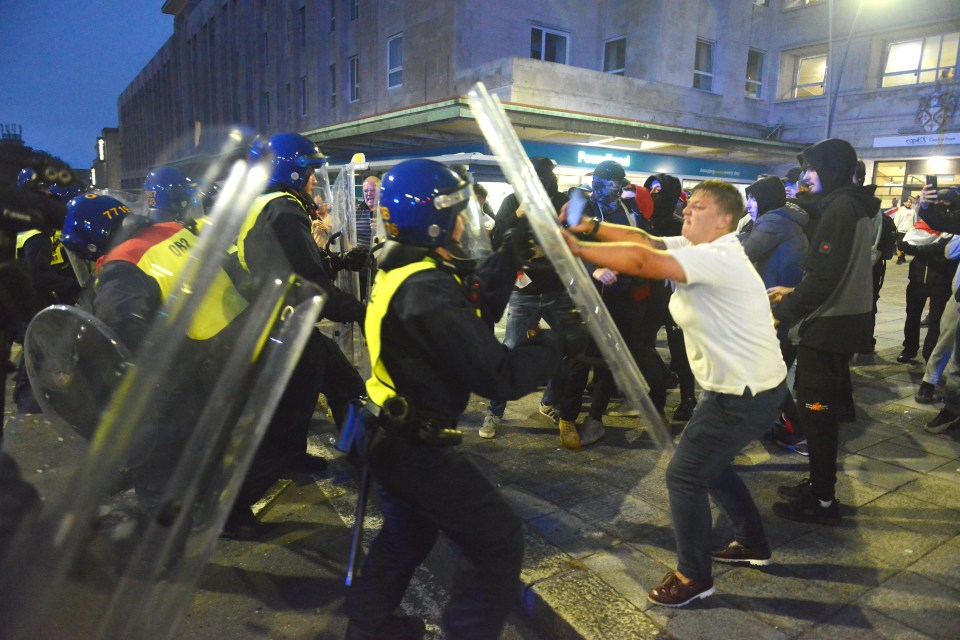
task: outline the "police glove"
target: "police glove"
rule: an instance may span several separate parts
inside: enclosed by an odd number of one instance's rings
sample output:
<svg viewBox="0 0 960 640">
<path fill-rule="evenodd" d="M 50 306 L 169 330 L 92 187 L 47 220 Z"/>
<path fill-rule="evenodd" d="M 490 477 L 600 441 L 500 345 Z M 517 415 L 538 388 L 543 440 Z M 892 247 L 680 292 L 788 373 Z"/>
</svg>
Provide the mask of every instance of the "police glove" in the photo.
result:
<svg viewBox="0 0 960 640">
<path fill-rule="evenodd" d="M 352 271 L 361 271 L 367 264 L 369 259 L 370 251 L 369 247 L 362 246 L 352 249 L 343 256 L 343 264 L 345 269 Z"/>
<path fill-rule="evenodd" d="M 558 325 L 555 329 L 560 337 L 563 356 L 567 357 L 575 358 L 584 354 L 590 344 L 591 339 L 584 323 L 583 322 L 578 310 L 574 309 L 568 314 L 563 317 Z"/>
<path fill-rule="evenodd" d="M 538 249 L 529 224 L 520 224 L 510 229 L 504 234 L 502 247 L 513 256 L 515 263 L 518 267 L 534 258 Z"/>
</svg>

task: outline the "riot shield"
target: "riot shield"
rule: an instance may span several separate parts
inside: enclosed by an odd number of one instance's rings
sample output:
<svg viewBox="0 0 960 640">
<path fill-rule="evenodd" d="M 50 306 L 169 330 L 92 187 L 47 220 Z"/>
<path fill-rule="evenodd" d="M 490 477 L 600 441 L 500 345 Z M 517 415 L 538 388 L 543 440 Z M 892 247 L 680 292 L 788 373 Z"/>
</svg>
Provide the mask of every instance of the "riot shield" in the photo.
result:
<svg viewBox="0 0 960 640">
<path fill-rule="evenodd" d="M 76 307 L 57 305 L 41 310 L 28 325 L 23 346 L 23 355 L 34 394 L 45 414 L 56 416 L 72 427 L 85 439 L 90 439 L 131 355 L 112 330 L 97 318 Z"/>
<path fill-rule="evenodd" d="M 332 220 L 329 250 L 331 253 L 343 255 L 357 246 L 356 217 L 356 167 L 364 162 L 363 154 L 356 154 L 349 163 L 343 165 L 333 185 L 332 192 L 333 203 L 331 215 Z M 357 365 L 361 362 L 365 351 L 362 336 L 355 324 L 356 323 L 334 323 L 332 330 L 332 337 L 352 364 Z M 339 289 L 361 300 L 360 280 L 357 272 L 342 269 L 336 274 L 335 283 Z"/>
<path fill-rule="evenodd" d="M 192 247 L 176 285 L 120 377 L 92 436 L 89 451 L 63 493 L 50 499 L 37 522 L 19 531 L 0 564 L 0 638 L 170 638 L 188 606 L 254 454 L 320 312 L 322 301 L 319 289 L 294 277 L 279 248 L 269 254 L 278 258 L 269 275 L 246 292 L 247 306 L 213 337 L 200 339 L 193 329 L 207 320 L 201 312 L 220 297 L 231 258 L 230 248 L 253 201 L 266 183 L 266 171 L 239 160 L 206 173 L 227 175 L 209 219 Z M 120 475 L 128 470 L 135 486 L 136 508 L 129 510 L 130 497 L 113 496 Z M 227 147 L 246 144 L 240 136 L 228 138 Z M 55 372 L 65 365 L 46 367 Z M 64 348 L 65 358 L 75 354 Z"/>
<path fill-rule="evenodd" d="M 467 96 L 471 109 L 480 129 L 497 158 L 504 173 L 523 206 L 536 239 L 564 282 L 586 326 L 620 388 L 631 403 L 640 409 L 640 414 L 657 446 L 662 449 L 672 447 L 673 441 L 648 395 L 649 387 L 641 375 L 635 362 L 581 261 L 575 258 L 561 235 L 560 228 L 554 209 L 498 99 L 490 96 L 482 83 L 477 83 Z"/>
</svg>

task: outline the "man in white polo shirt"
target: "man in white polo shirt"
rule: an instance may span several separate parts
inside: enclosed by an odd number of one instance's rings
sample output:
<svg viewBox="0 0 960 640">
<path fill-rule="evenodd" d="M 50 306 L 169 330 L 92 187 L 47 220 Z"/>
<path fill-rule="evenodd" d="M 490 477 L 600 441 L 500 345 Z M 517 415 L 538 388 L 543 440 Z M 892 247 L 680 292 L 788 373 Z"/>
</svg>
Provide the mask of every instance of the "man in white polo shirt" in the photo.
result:
<svg viewBox="0 0 960 640">
<path fill-rule="evenodd" d="M 713 594 L 712 560 L 759 565 L 769 564 L 771 555 L 759 513 L 746 486 L 730 464 L 747 443 L 758 438 L 775 418 L 784 397 L 786 373 L 765 288 L 738 241 L 734 230 L 745 209 L 743 199 L 735 187 L 719 180 L 708 180 L 695 187 L 684 211 L 682 237 L 658 238 L 638 229 L 584 219 L 570 230 L 602 243 L 583 243 L 568 234 L 567 238 L 573 252 L 591 262 L 625 274 L 673 281 L 677 287 L 669 305 L 671 314 L 684 333 L 689 362 L 703 393 L 680 439 L 666 472 L 678 557 L 678 568 L 647 594 L 653 603 L 674 608 Z M 708 496 L 730 517 L 735 538 L 724 548 L 711 551 L 711 515 Z"/>
</svg>

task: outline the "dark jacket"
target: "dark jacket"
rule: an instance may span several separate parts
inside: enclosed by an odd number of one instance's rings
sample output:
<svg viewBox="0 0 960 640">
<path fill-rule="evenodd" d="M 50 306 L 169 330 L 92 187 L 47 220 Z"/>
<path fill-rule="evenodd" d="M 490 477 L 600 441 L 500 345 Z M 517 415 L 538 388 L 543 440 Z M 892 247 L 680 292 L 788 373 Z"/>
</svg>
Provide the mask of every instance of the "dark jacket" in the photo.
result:
<svg viewBox="0 0 960 640">
<path fill-rule="evenodd" d="M 255 278 L 270 275 L 264 272 L 275 259 L 270 257 L 280 246 L 293 272 L 323 289 L 327 297 L 320 316 L 338 322 L 358 322 L 362 325 L 365 309 L 363 304 L 356 298 L 339 289 L 332 280 L 335 274 L 330 264 L 329 256 L 319 248 L 311 233 L 311 221 L 304 204 L 293 194 L 274 199 L 267 204 L 246 236 L 244 250 L 251 275 Z"/>
<path fill-rule="evenodd" d="M 524 295 L 536 295 L 564 291 L 565 288 L 549 259 L 543 255 L 538 256 L 523 264 L 522 268 L 525 274 L 530 278 L 531 282 L 524 287 L 515 287 L 515 291 Z M 505 235 L 512 229 L 529 224 L 527 220 L 516 217 L 516 211 L 520 204 L 515 194 L 511 193 L 504 198 L 495 217 L 495 224 L 491 237 L 491 245 L 494 250 L 499 250 L 503 243 Z M 550 196 L 554 208 L 557 213 L 568 200 L 567 195 L 554 191 Z"/>
<path fill-rule="evenodd" d="M 486 398 L 509 400 L 520 398 L 544 383 L 560 362 L 558 343 L 552 332 L 545 332 L 512 348 L 505 347 L 496 337 L 490 323 L 502 315 L 506 300 L 499 296 L 479 301 L 486 319 L 477 316 L 478 301 L 471 299 L 470 288 L 458 283 L 453 267 L 441 263 L 439 267 L 415 273 L 403 282 L 391 299 L 381 329 L 381 359 L 397 389 L 418 410 L 454 423 L 466 408 L 471 392 Z M 487 258 L 477 271 L 481 291 L 508 291 L 516 271 L 516 265 L 504 260 L 504 253 L 498 251 Z M 425 253 L 390 241 L 380 259 L 380 270 L 388 271 L 422 259 Z"/>
<path fill-rule="evenodd" d="M 904 253 L 914 256 L 909 265 L 908 278 L 912 282 L 925 284 L 933 289 L 949 290 L 957 267 L 957 262 L 946 259 L 944 251 L 952 236 L 941 237 L 927 244 L 913 244 L 903 241 L 898 242 L 898 246 Z"/>
<path fill-rule="evenodd" d="M 855 151 L 846 141 L 829 139 L 811 146 L 800 155 L 801 164 L 812 167 L 820 177 L 822 189 L 818 203 L 822 216 L 813 241 L 806 256 L 804 277 L 793 292 L 785 296 L 773 308 L 774 317 L 779 321 L 794 328 L 800 345 L 823 351 L 847 354 L 862 352 L 871 348 L 872 288 L 872 248 L 875 236 L 873 216 L 879 211 L 879 200 L 873 196 L 873 188 L 857 186 L 852 183 L 857 160 Z"/>
<path fill-rule="evenodd" d="M 743 241 L 744 251 L 755 267 L 767 288 L 775 286 L 795 287 L 803 277 L 803 262 L 808 250 L 808 241 L 803 231 L 809 219 L 805 211 L 790 202 L 779 208 L 771 210 L 757 217 L 753 228 Z"/>
</svg>

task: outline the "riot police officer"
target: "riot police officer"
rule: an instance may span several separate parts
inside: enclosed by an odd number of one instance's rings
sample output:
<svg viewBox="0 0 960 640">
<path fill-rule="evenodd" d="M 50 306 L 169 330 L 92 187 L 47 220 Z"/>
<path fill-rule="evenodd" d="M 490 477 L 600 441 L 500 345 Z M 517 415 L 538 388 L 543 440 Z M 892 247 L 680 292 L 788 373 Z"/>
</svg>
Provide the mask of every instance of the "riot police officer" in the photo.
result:
<svg viewBox="0 0 960 640">
<path fill-rule="evenodd" d="M 360 269 L 367 260 L 367 248 L 356 249 L 342 258 L 332 256 L 319 248 L 312 235 L 310 214 L 316 207 L 311 195 L 316 182 L 315 170 L 321 168 L 326 159 L 312 142 L 297 133 L 281 133 L 255 144 L 251 150 L 251 160 L 268 162 L 269 178 L 265 192 L 255 200 L 240 231 L 237 241 L 239 262 L 254 280 L 267 275 L 264 265 L 279 245 L 294 272 L 319 286 L 328 295 L 320 316 L 336 322 L 362 322 L 365 307 L 360 301 L 337 288 L 332 278 L 340 268 Z M 291 415 L 289 422 L 303 426 L 303 433 L 288 431 L 289 442 L 276 442 L 277 446 L 300 449 L 303 469 L 317 471 L 324 466 L 323 460 L 306 455 L 306 427 L 318 396 L 317 388 L 325 395 L 337 426 L 342 424 L 349 402 L 363 394 L 363 380 L 335 342 L 316 330 L 310 338 L 292 379 L 305 388 L 299 391 L 288 389 L 288 393 L 312 394 L 312 405 L 300 407 L 308 413 L 304 422 L 302 414 Z M 264 444 L 273 442 L 269 432 Z"/>
<path fill-rule="evenodd" d="M 179 221 L 183 223 L 189 222 L 187 214 L 188 208 L 194 200 L 193 184 L 178 168 L 165 166 L 152 169 L 145 178 L 144 189 L 147 201 L 148 213 L 153 220 L 160 222 Z"/>
<path fill-rule="evenodd" d="M 476 263 L 486 237 L 471 186 L 444 165 L 430 160 L 410 160 L 400 163 L 384 176 L 380 201 L 388 239 L 364 321 L 373 375 L 366 381 L 370 411 L 381 416 L 365 425 L 360 451 L 378 487 L 384 522 L 360 574 L 347 593 L 348 639 L 421 638 L 424 632 L 423 621 L 395 613 L 413 572 L 428 554 L 441 531 L 459 547 L 471 565 L 456 577 L 454 593 L 442 619 L 447 638 L 498 638 L 518 586 L 523 542 L 521 521 L 481 472 L 452 446 L 458 441 L 457 423 L 472 393 L 506 400 L 519 398 L 543 384 L 560 361 L 561 351 L 554 335 L 546 331 L 509 349 L 496 339 L 491 326 L 503 312 L 517 272 L 531 246 L 528 235 L 508 239 L 504 250 Z"/>
</svg>

